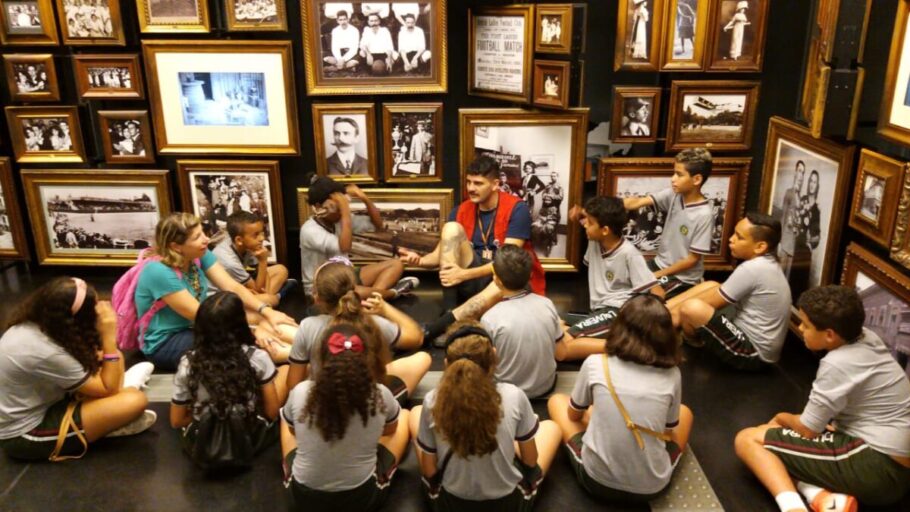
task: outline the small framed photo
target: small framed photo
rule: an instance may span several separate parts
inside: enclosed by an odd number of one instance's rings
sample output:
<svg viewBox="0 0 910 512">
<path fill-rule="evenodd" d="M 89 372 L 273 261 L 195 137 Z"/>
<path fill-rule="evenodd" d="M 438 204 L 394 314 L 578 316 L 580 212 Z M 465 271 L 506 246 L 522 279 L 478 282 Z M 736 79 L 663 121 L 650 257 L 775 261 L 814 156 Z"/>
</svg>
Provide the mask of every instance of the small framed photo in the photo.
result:
<svg viewBox="0 0 910 512">
<path fill-rule="evenodd" d="M 227 20 L 227 27 L 229 31 L 287 31 L 287 16 L 285 0 L 224 0 L 224 10 Z"/>
<path fill-rule="evenodd" d="M 0 0 L 0 42 L 4 45 L 28 45 L 32 46 L 59 45 L 59 40 L 51 0 Z"/>
<path fill-rule="evenodd" d="M 904 145 L 910 145 L 910 52 L 905 51 L 910 37 L 908 33 L 910 14 L 910 0 L 900 0 L 898 5 L 894 31 L 891 42 L 884 88 L 881 111 L 879 116 L 878 133 L 883 137 Z"/>
<path fill-rule="evenodd" d="M 442 182 L 442 154 L 443 103 L 387 103 L 382 105 L 382 121 L 385 171 L 385 181 L 389 183 Z"/>
<path fill-rule="evenodd" d="M 111 163 L 134 164 L 155 163 L 155 153 L 152 138 L 152 132 L 147 110 L 139 110 L 137 111 L 98 111 L 98 116 L 100 123 L 101 138 L 106 162 Z"/>
<path fill-rule="evenodd" d="M 564 61 L 534 60 L 534 66 L 533 105 L 543 107 L 553 107 L 563 109 L 569 108 L 569 96 L 571 68 L 570 62 Z"/>
<path fill-rule="evenodd" d="M 85 161 L 85 157 L 77 108 L 69 106 L 55 106 L 51 107 L 6 107 L 6 116 L 17 163 L 81 163 Z"/>
<path fill-rule="evenodd" d="M 670 109 L 667 127 L 666 150 L 670 151 L 702 146 L 721 151 L 746 150 L 751 148 L 754 124 L 759 97 L 760 81 L 674 81 L 671 88 Z"/>
<path fill-rule="evenodd" d="M 539 4 L 536 8 L 536 24 L 535 53 L 570 54 L 572 50 L 573 4 Z"/>
<path fill-rule="evenodd" d="M 9 158 L 0 156 L 0 259 L 29 259 L 30 255 L 25 234 L 26 229 L 19 208 L 17 196 L 12 177 L 12 169 Z"/>
<path fill-rule="evenodd" d="M 144 99 L 145 95 L 138 54 L 79 54 L 73 56 L 74 74 L 80 99 Z"/>
<path fill-rule="evenodd" d="M 658 87 L 637 87 L 613 86 L 613 104 L 611 126 L 611 141 L 624 143 L 653 142 L 657 140 L 662 88 Z"/>
<path fill-rule="evenodd" d="M 191 211 L 202 219 L 203 231 L 211 238 L 226 229 L 228 216 L 238 211 L 245 211 L 257 214 L 262 218 L 265 228 L 265 245 L 271 252 L 269 263 L 285 261 L 285 232 L 283 216 L 279 163 L 273 160 L 177 160 L 178 183 L 183 207 Z"/>
<path fill-rule="evenodd" d="M 527 103 L 531 94 L 534 26 L 534 5 L 518 5 L 470 8 L 468 14 L 468 94 L 522 103 Z"/>
<path fill-rule="evenodd" d="M 136 0 L 140 29 L 141 33 L 206 33 L 210 31 L 210 24 L 208 12 L 208 2 L 204 0 Z"/>
<path fill-rule="evenodd" d="M 372 103 L 358 104 L 316 104 L 311 105 L 314 127 L 317 172 L 321 175 L 326 175 L 338 181 L 363 182 L 372 183 L 378 181 L 377 166 L 378 155 L 376 147 L 375 107 Z"/>
<path fill-rule="evenodd" d="M 710 42 L 706 67 L 708 71 L 745 71 L 756 72 L 761 71 L 763 62 L 768 9 L 771 0 L 713 0 L 710 28 Z"/>
<path fill-rule="evenodd" d="M 121 19 L 120 0 L 56 0 L 64 44 L 73 45 L 125 45 L 125 37 Z"/>
<path fill-rule="evenodd" d="M 21 175 L 40 265 L 134 266 L 139 251 L 152 246 L 155 240 L 155 229 L 160 218 L 171 213 L 167 170 L 66 169 L 62 170 L 22 169 Z"/>
<path fill-rule="evenodd" d="M 60 96 L 53 54 L 8 54 L 3 56 L 4 66 L 11 99 L 15 101 L 31 102 L 44 101 L 60 101 Z"/>
<path fill-rule="evenodd" d="M 665 38 L 660 70 L 665 71 L 701 71 L 704 67 L 704 60 L 711 0 L 666 0 L 666 21 Z"/>
<path fill-rule="evenodd" d="M 658 71 L 659 67 L 664 15 L 664 0 L 619 0 L 614 63 L 614 70 L 643 71 Z"/>
<path fill-rule="evenodd" d="M 908 164 L 885 156 L 867 149 L 862 149 L 858 167 L 858 173 L 849 221 L 850 226 L 870 238 L 883 247 L 888 248 L 891 244 L 904 177 Z"/>
</svg>

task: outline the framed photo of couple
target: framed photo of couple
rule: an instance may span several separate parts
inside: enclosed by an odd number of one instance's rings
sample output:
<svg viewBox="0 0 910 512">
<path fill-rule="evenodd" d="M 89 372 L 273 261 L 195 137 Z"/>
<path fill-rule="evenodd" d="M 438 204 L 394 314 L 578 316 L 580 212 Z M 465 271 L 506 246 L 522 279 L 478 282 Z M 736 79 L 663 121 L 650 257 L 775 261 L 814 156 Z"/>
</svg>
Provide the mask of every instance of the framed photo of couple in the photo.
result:
<svg viewBox="0 0 910 512">
<path fill-rule="evenodd" d="M 15 101 L 31 102 L 46 101 L 60 101 L 60 95 L 53 55 L 49 54 L 7 54 L 2 57 L 11 99 Z"/>
<path fill-rule="evenodd" d="M 98 117 L 100 124 L 101 139 L 106 162 L 111 163 L 132 164 L 155 163 L 155 153 L 152 138 L 152 132 L 147 110 L 140 111 L 98 111 Z"/>
</svg>

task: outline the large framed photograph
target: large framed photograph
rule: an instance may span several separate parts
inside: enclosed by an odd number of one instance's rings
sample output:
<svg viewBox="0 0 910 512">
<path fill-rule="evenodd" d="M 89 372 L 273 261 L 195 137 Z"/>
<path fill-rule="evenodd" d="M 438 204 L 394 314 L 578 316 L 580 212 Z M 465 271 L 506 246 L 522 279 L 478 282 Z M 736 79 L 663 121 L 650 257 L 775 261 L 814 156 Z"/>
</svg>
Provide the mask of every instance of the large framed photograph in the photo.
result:
<svg viewBox="0 0 910 512">
<path fill-rule="evenodd" d="M 382 107 L 382 116 L 384 168 L 385 181 L 390 183 L 441 182 L 442 178 L 443 103 L 385 103 Z"/>
<path fill-rule="evenodd" d="M 73 56 L 74 73 L 79 99 L 144 99 L 145 95 L 138 54 L 79 54 Z"/>
<path fill-rule="evenodd" d="M 661 71 L 701 71 L 704 67 L 704 59 L 711 0 L 666 0 L 666 15 L 665 38 L 661 60 Z"/>
<path fill-rule="evenodd" d="M 137 111 L 98 111 L 101 139 L 106 163 L 134 164 L 155 163 L 155 153 L 152 138 L 152 131 L 147 110 Z"/>
<path fill-rule="evenodd" d="M 3 56 L 4 65 L 10 96 L 13 101 L 33 102 L 48 101 L 60 101 L 60 95 L 53 55 L 49 54 L 8 54 Z"/>
<path fill-rule="evenodd" d="M 58 14 L 60 18 L 60 27 L 64 45 L 125 45 L 125 37 L 121 19 L 120 0 L 56 0 Z"/>
<path fill-rule="evenodd" d="M 649 142 L 657 142 L 658 128 L 662 88 L 658 87 L 639 87 L 613 86 L 613 102 L 611 126 L 611 141 L 616 142 L 626 143 Z"/>
<path fill-rule="evenodd" d="M 208 4 L 206 0 L 136 0 L 140 29 L 144 33 L 206 33 L 210 31 L 210 25 L 208 11 Z"/>
<path fill-rule="evenodd" d="M 710 28 L 710 41 L 707 62 L 707 71 L 761 71 L 763 62 L 768 9 L 771 0 L 713 0 Z"/>
<path fill-rule="evenodd" d="M 286 252 L 279 165 L 278 161 L 245 160 L 241 161 L 199 160 L 177 160 L 177 172 L 182 206 L 201 217 L 206 236 L 213 237 L 226 230 L 228 216 L 239 211 L 245 211 L 257 214 L 263 219 L 265 230 L 265 244 L 271 252 L 269 262 L 285 261 Z"/>
<path fill-rule="evenodd" d="M 168 170 L 124 170 L 106 169 L 95 171 L 84 169 L 50 170 L 22 169 L 21 174 L 39 262 L 43 265 L 131 266 L 135 263 L 138 252 L 154 244 L 156 226 L 161 217 L 171 213 L 168 179 Z"/>
<path fill-rule="evenodd" d="M 28 45 L 33 46 L 58 45 L 59 41 L 55 19 L 51 0 L 0 0 L 0 42 L 4 45 Z"/>
<path fill-rule="evenodd" d="M 753 131 L 759 97 L 760 81 L 674 81 L 671 87 L 670 108 L 667 128 L 666 149 L 672 151 L 694 147 L 707 147 L 712 150 L 722 151 L 747 150 L 751 148 Z"/>
<path fill-rule="evenodd" d="M 363 190 L 380 211 L 384 226 L 382 231 L 370 231 L 354 235 L 352 249 L 350 254 L 355 264 L 362 265 L 397 257 L 399 248 L 406 248 L 417 252 L 422 255 L 432 252 L 440 242 L 441 229 L 453 207 L 453 190 L 440 188 L 426 189 L 411 188 L 405 189 L 389 189 L 378 188 Z M 308 188 L 297 188 L 298 220 L 301 225 L 307 221 L 312 214 L 312 208 L 308 203 Z M 350 205 L 352 215 L 368 218 L 366 207 L 360 200 L 352 200 Z M 428 270 L 409 266 L 406 270 L 413 271 Z"/>
<path fill-rule="evenodd" d="M 418 2 L 375 3 L 371 2 L 331 2 L 324 0 L 301 0 L 301 7 L 307 95 L 391 94 L 446 93 L 447 88 L 446 0 L 425 0 Z"/>
<path fill-rule="evenodd" d="M 287 31 L 287 16 L 285 0 L 224 0 L 224 11 L 226 14 L 228 31 Z"/>
<path fill-rule="evenodd" d="M 536 106 L 564 109 L 569 108 L 569 98 L 571 67 L 571 63 L 567 61 L 553 61 L 536 59 L 534 63 L 534 81 L 532 99 L 532 104 Z"/>
<path fill-rule="evenodd" d="M 523 4 L 519 5 L 488 7 L 476 7 L 468 10 L 468 94 L 482 96 L 522 103 L 528 103 L 531 92 L 534 26 L 534 5 Z"/>
<path fill-rule="evenodd" d="M 849 226 L 862 233 L 883 247 L 888 248 L 891 244 L 904 177 L 908 164 L 866 149 L 862 149 L 858 167 L 858 173 L 849 220 Z"/>
<path fill-rule="evenodd" d="M 539 4 L 536 8 L 536 35 L 534 49 L 536 53 L 570 54 L 572 50 L 573 31 L 573 4 Z"/>
<path fill-rule="evenodd" d="M 884 88 L 881 112 L 879 119 L 878 131 L 881 136 L 905 145 L 910 145 L 910 52 L 907 47 L 910 43 L 910 37 L 907 37 L 908 21 L 910 14 L 910 0 L 899 0 L 897 14 L 890 50 Z"/>
<path fill-rule="evenodd" d="M 463 109 L 459 111 L 460 139 L 460 183 L 464 183 L 464 170 L 476 157 L 489 156 L 500 163 L 500 189 L 523 199 L 529 206 L 532 218 L 531 239 L 535 252 L 547 271 L 577 271 L 582 233 L 568 225 L 568 210 L 570 206 L 581 202 L 589 109 L 577 108 L 557 113 L 538 112 L 519 109 Z"/>
<path fill-rule="evenodd" d="M 614 61 L 614 70 L 643 71 L 658 71 L 659 67 L 664 16 L 665 12 L 664 0 L 618 0 L 618 17 Z"/>
<path fill-rule="evenodd" d="M 143 49 L 156 137 L 160 153 L 237 154 L 264 154 L 295 155 L 299 153 L 296 102 L 290 41 L 151 41 L 145 40 Z"/>
<path fill-rule="evenodd" d="M 861 298 L 865 309 L 864 327 L 873 331 L 883 340 L 892 355 L 910 378 L 910 279 L 891 265 L 856 243 L 851 243 L 847 248 L 843 273 L 841 279 L 842 285 L 855 287 Z"/>
<path fill-rule="evenodd" d="M 843 219 L 849 195 L 848 188 L 855 146 L 842 146 L 826 139 L 814 139 L 805 127 L 779 117 L 771 117 L 765 154 L 759 210 L 781 220 L 782 234 L 778 255 L 782 269 L 790 283 L 792 296 L 796 301 L 802 292 L 810 288 L 833 282 Z"/>
<path fill-rule="evenodd" d="M 81 163 L 85 161 L 85 154 L 82 141 L 82 136 L 77 107 L 61 106 L 51 107 L 6 107 L 6 116 L 17 163 Z"/>
<path fill-rule="evenodd" d="M 372 103 L 354 104 L 317 104 L 312 104 L 312 113 L 314 128 L 317 174 L 326 175 L 338 181 L 361 182 L 374 182 L 378 180 L 377 167 L 378 153 L 376 147 L 375 107 Z"/>
<path fill-rule="evenodd" d="M 903 175 L 903 181 L 900 186 L 901 192 L 897 208 L 897 213 L 893 236 L 891 244 L 890 254 L 891 258 L 910 270 L 910 170 L 905 168 Z"/>
<path fill-rule="evenodd" d="M 25 228 L 19 207 L 17 196 L 12 177 L 12 169 L 9 158 L 0 156 L 0 259 L 29 259 L 30 257 L 25 235 Z"/>
<path fill-rule="evenodd" d="M 703 184 L 702 193 L 712 205 L 715 217 L 715 223 L 712 235 L 711 253 L 704 258 L 705 268 L 709 270 L 732 270 L 734 262 L 727 242 L 744 213 L 748 179 L 752 158 L 714 158 L 711 177 Z M 675 158 L 602 158 L 598 178 L 598 194 L 623 198 L 641 196 L 657 193 L 670 187 L 675 162 Z M 647 258 L 657 253 L 661 233 L 665 220 L 665 212 L 649 206 L 629 213 L 629 220 L 623 231 L 624 238 L 635 245 Z"/>
</svg>

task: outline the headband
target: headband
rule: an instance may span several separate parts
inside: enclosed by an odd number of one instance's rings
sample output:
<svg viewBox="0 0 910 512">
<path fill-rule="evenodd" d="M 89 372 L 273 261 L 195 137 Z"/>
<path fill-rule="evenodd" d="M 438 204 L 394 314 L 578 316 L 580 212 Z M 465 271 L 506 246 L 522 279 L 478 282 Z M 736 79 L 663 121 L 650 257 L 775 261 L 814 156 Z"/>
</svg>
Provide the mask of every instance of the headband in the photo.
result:
<svg viewBox="0 0 910 512">
<path fill-rule="evenodd" d="M 483 328 L 471 325 L 466 325 L 459 328 L 448 335 L 445 341 L 445 347 L 447 352 L 449 346 L 458 339 L 470 335 L 478 335 L 492 341 L 492 339 L 488 333 Z"/>
<path fill-rule="evenodd" d="M 313 279 L 314 283 L 318 274 L 322 269 L 330 264 L 337 263 L 342 264 L 348 267 L 352 267 L 354 266 L 350 259 L 344 256 L 338 255 L 339 256 L 334 256 L 328 259 L 315 270 Z"/>
<path fill-rule="evenodd" d="M 83 305 L 87 290 L 87 286 L 85 281 L 79 278 L 74 277 L 72 279 L 76 288 L 76 292 L 73 303 L 71 307 L 71 314 L 76 315 Z"/>
<path fill-rule="evenodd" d="M 364 352 L 364 345 L 362 340 L 358 335 L 354 334 L 349 336 L 339 332 L 335 332 L 330 335 L 327 342 L 329 351 L 333 356 L 349 350 L 356 353 Z"/>
</svg>

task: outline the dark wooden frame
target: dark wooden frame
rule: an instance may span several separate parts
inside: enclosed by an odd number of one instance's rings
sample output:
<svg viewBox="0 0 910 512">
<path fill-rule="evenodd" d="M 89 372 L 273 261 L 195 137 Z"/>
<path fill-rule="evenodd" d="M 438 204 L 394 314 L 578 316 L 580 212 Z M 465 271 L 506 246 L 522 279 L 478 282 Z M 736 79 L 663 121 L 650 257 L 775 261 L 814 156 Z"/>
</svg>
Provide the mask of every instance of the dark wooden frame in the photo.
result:
<svg viewBox="0 0 910 512">
<path fill-rule="evenodd" d="M 750 0 L 750 11 L 757 15 L 749 20 L 755 28 L 754 53 L 749 60 L 728 62 L 721 58 L 717 58 L 715 54 L 720 44 L 719 38 L 723 30 L 720 14 L 723 0 L 714 0 L 711 7 L 710 20 L 708 26 L 710 32 L 705 61 L 706 63 L 705 70 L 723 72 L 761 72 L 763 64 L 768 17 L 768 11 L 771 0 Z M 755 2 L 761 2 L 757 9 L 755 9 Z"/>
<path fill-rule="evenodd" d="M 534 50 L 537 53 L 556 54 L 571 54 L 572 49 L 573 31 L 573 4 L 537 4 L 535 15 L 535 29 Z M 540 38 L 543 16 L 561 16 L 561 25 L 560 42 L 556 44 L 542 43 Z"/>
<path fill-rule="evenodd" d="M 0 157 L 0 183 L 2 190 L 2 194 L 5 205 L 5 210 L 8 221 L 13 244 L 13 249 L 0 249 L 0 259 L 30 260 L 30 253 L 25 234 L 26 229 L 19 205 L 17 191 L 14 185 L 11 163 L 9 157 Z"/>
<path fill-rule="evenodd" d="M 569 92 L 572 86 L 571 81 L 571 63 L 567 61 L 556 61 L 535 59 L 533 66 L 533 75 L 532 104 L 539 107 L 565 109 L 569 108 Z M 546 96 L 543 92 L 544 86 L 544 74 L 558 74 L 560 82 L 557 97 Z"/>
<path fill-rule="evenodd" d="M 6 1 L 0 0 L 0 43 L 11 46 L 16 45 L 39 46 L 54 46 L 59 45 L 59 40 L 53 7 L 52 0 L 34 0 L 38 7 L 39 16 L 42 21 L 43 34 L 12 34 L 7 32 L 6 28 L 8 24 L 5 7 Z"/>
<path fill-rule="evenodd" d="M 382 108 L 382 134 L 384 181 L 388 183 L 437 183 L 443 181 L 443 148 L 444 144 L 443 135 L 443 103 L 383 103 Z M 434 160 L 435 176 L 423 177 L 419 176 L 403 177 L 393 175 L 393 165 L 394 161 L 391 150 L 391 141 L 392 115 L 397 113 L 418 113 L 431 114 L 433 121 L 433 132 L 435 140 L 434 153 Z"/>
<path fill-rule="evenodd" d="M 633 5 L 633 0 L 619 0 L 617 21 L 616 38 L 614 53 L 614 70 L 639 71 L 659 71 L 664 38 L 665 0 L 653 0 L 653 8 L 649 13 L 649 22 L 651 26 L 651 34 L 648 41 L 648 58 L 646 62 L 634 62 L 629 55 L 630 48 L 625 45 L 629 36 L 627 28 L 629 21 L 628 17 L 630 5 Z"/>
<path fill-rule="evenodd" d="M 77 87 L 77 91 L 80 99 L 145 99 L 145 93 L 143 84 L 142 71 L 138 54 L 78 54 L 73 56 L 73 62 L 74 76 Z M 92 67 L 126 67 L 131 75 L 132 87 L 119 89 L 100 87 L 92 87 L 88 80 L 88 70 Z"/>
<path fill-rule="evenodd" d="M 861 151 L 849 220 L 849 226 L 870 238 L 885 249 L 890 246 L 897 217 L 897 212 L 904 175 L 909 164 L 888 157 L 864 148 Z M 871 219 L 861 213 L 865 178 L 867 174 L 879 178 L 885 182 L 881 206 L 877 220 Z"/>
<path fill-rule="evenodd" d="M 613 91 L 611 126 L 611 138 L 612 142 L 633 143 L 652 143 L 657 141 L 658 137 L 662 91 L 661 87 L 614 86 Z M 624 100 L 632 97 L 649 97 L 652 101 L 652 109 L 650 127 L 650 136 L 621 136 L 622 120 L 624 116 L 623 104 Z"/>
<path fill-rule="evenodd" d="M 139 164 L 155 162 L 155 149 L 152 136 L 152 129 L 147 110 L 137 110 L 133 111 L 97 111 L 99 127 L 104 154 L 106 162 L 117 164 Z M 111 120 L 138 120 L 140 124 L 140 131 L 142 142 L 146 149 L 146 156 L 117 155 L 113 154 L 112 142 L 109 129 Z"/>
<path fill-rule="evenodd" d="M 55 63 L 53 54 L 7 54 L 2 56 L 11 99 L 14 101 L 31 102 L 60 101 L 60 95 Z M 25 93 L 17 92 L 18 88 L 13 67 L 14 64 L 38 63 L 46 65 L 45 66 L 47 76 L 48 92 L 31 92 Z"/>
<path fill-rule="evenodd" d="M 63 44 L 77 46 L 123 46 L 126 44 L 124 30 L 120 8 L 120 0 L 107 0 L 109 8 L 113 35 L 107 38 L 80 37 L 69 34 L 66 22 L 66 13 L 64 7 L 64 0 L 56 0 L 57 13 L 61 20 L 60 27 L 60 31 L 63 40 Z"/>
<path fill-rule="evenodd" d="M 666 151 L 673 151 L 696 147 L 706 147 L 713 151 L 730 151 L 749 150 L 751 147 L 761 85 L 759 81 L 736 81 L 719 80 L 715 81 L 672 81 L 669 107 L 669 115 L 666 132 Z M 731 142 L 716 142 L 708 140 L 692 140 L 682 141 L 681 127 L 683 104 L 685 96 L 698 94 L 745 94 L 745 102 L 743 116 L 743 132 L 741 138 Z"/>
</svg>

